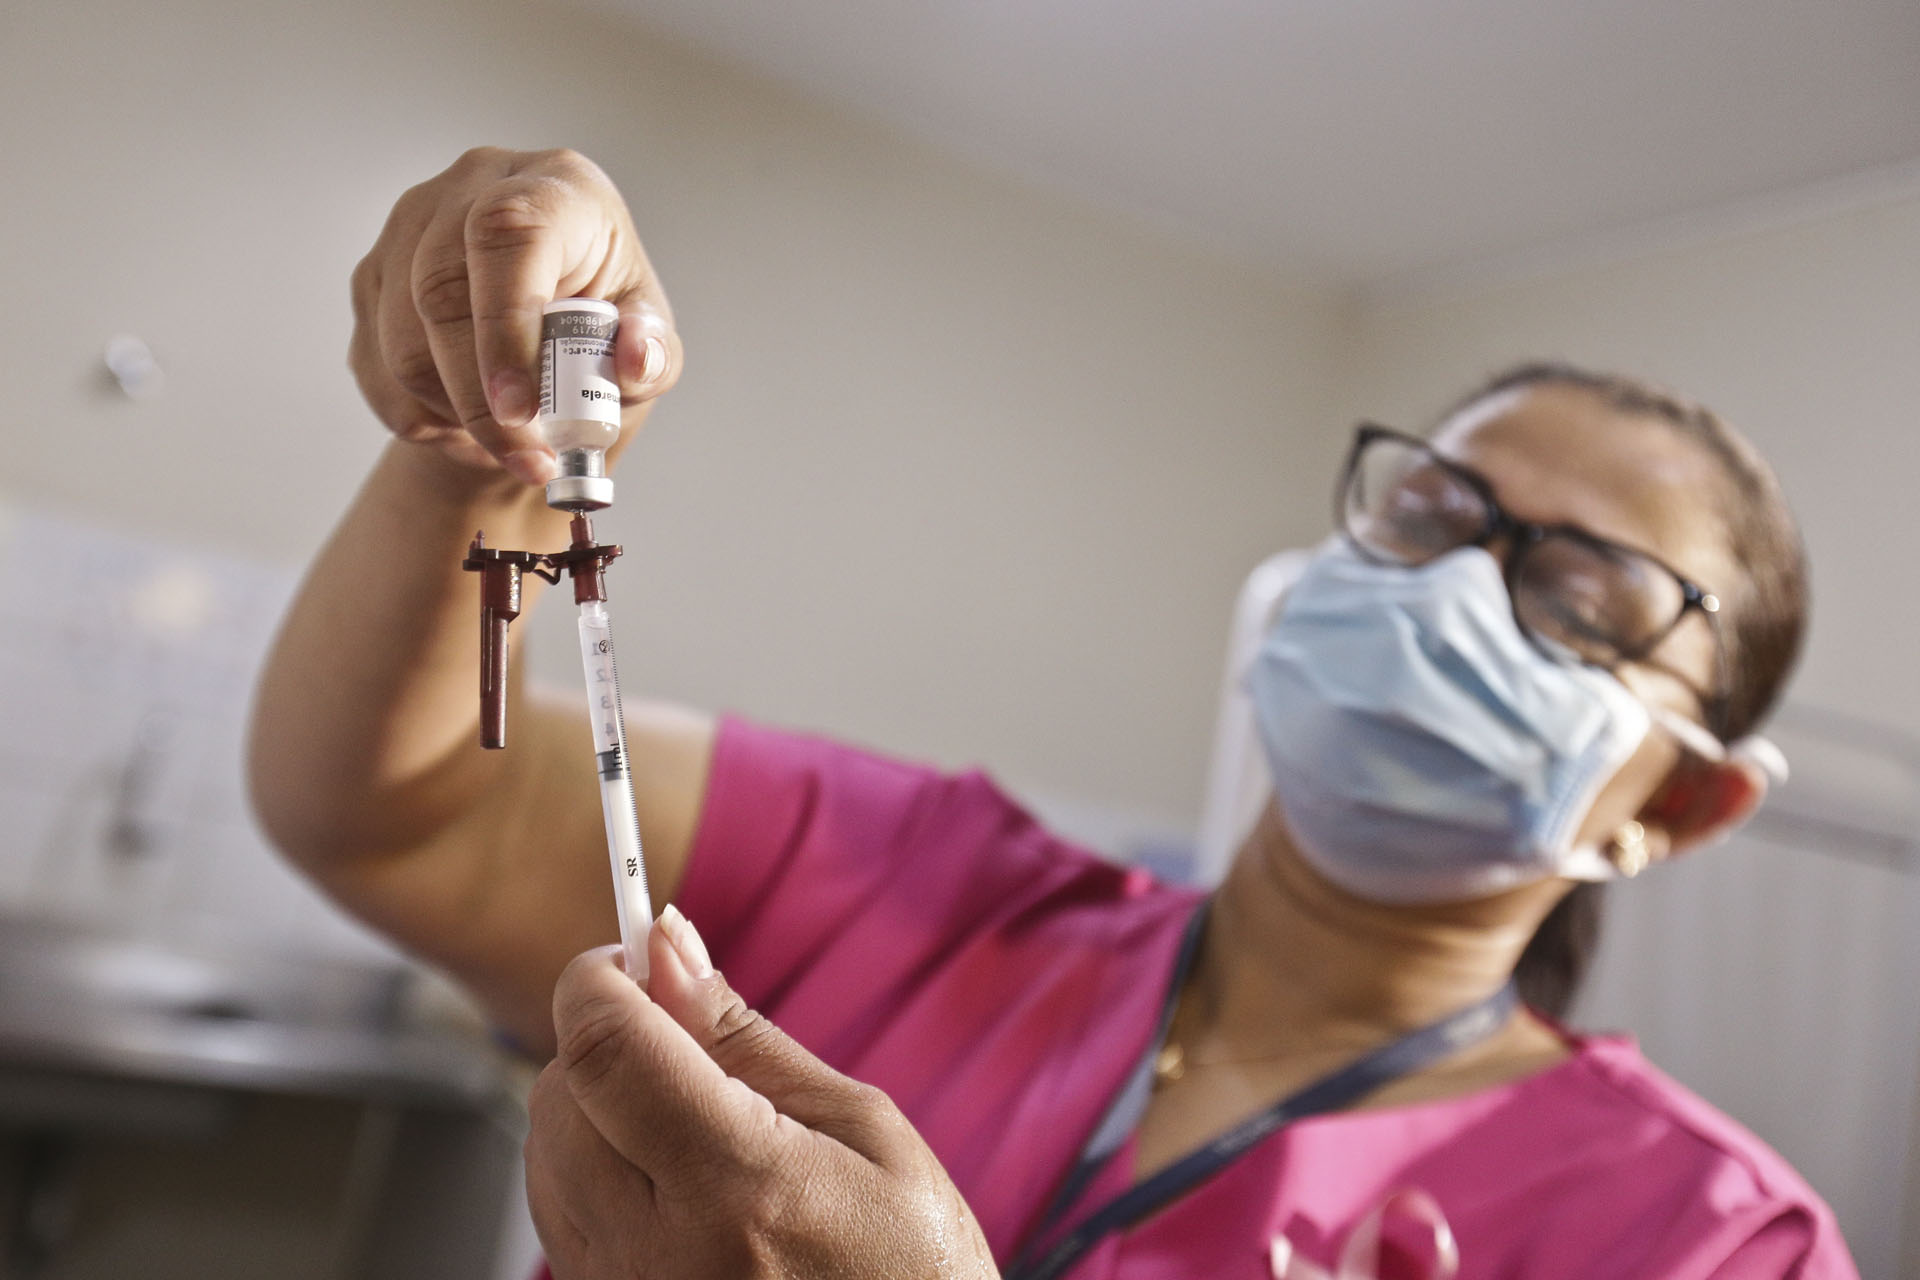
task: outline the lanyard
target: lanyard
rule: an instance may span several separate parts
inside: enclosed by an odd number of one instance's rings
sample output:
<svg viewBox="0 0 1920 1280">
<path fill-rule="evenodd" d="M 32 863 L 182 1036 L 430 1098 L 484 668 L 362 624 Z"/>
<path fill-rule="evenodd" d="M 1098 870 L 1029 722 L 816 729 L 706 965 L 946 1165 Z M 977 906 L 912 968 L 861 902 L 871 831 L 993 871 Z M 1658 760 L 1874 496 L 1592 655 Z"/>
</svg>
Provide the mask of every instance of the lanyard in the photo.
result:
<svg viewBox="0 0 1920 1280">
<path fill-rule="evenodd" d="M 1140 1120 L 1151 1094 L 1153 1064 L 1170 1024 L 1175 1002 L 1198 942 L 1206 909 L 1200 908 L 1187 928 L 1154 1041 L 1118 1093 L 1032 1238 L 1035 1243 L 1006 1272 L 1007 1280 L 1057 1280 L 1107 1235 L 1126 1229 L 1199 1185 L 1273 1132 L 1299 1119 L 1340 1109 L 1376 1089 L 1494 1034 L 1518 1005 L 1517 993 L 1510 982 L 1490 996 L 1374 1050 L 1293 1093 L 1100 1206 L 1043 1253 L 1036 1250 L 1104 1164 L 1111 1159 Z"/>
</svg>

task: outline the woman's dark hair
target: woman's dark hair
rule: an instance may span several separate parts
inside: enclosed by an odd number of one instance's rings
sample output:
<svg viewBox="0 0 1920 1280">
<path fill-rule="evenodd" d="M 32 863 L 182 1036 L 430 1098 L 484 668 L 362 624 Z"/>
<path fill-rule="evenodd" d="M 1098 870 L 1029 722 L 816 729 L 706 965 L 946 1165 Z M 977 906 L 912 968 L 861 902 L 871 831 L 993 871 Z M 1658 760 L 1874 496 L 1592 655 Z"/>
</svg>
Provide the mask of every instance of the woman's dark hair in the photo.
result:
<svg viewBox="0 0 1920 1280">
<path fill-rule="evenodd" d="M 1729 742 L 1754 731 L 1775 705 L 1802 646 L 1808 602 L 1807 568 L 1799 531 L 1771 470 L 1750 443 L 1715 413 L 1697 402 L 1636 379 L 1559 362 L 1531 362 L 1502 371 L 1459 400 L 1441 418 L 1442 424 L 1504 392 L 1537 387 L 1565 387 L 1588 393 L 1622 415 L 1662 421 L 1698 445 L 1717 463 L 1718 481 L 1712 502 L 1731 561 L 1741 569 L 1741 581 L 1711 584 L 1723 603 L 1717 621 L 1726 670 L 1717 710 L 1723 735 Z M 1564 1017 L 1592 960 L 1600 935 L 1605 894 L 1600 884 L 1580 884 L 1549 912 L 1519 959 L 1514 976 L 1523 1000 L 1551 1016 Z"/>
</svg>

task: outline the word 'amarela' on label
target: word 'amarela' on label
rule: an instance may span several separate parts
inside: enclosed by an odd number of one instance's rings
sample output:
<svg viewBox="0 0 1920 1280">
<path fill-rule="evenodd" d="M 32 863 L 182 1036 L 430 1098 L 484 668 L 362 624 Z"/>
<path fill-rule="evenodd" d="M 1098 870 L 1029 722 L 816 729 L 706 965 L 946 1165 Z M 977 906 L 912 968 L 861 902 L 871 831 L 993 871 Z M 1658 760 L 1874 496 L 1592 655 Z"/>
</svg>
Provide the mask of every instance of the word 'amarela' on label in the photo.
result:
<svg viewBox="0 0 1920 1280">
<path fill-rule="evenodd" d="M 622 400 L 615 375 L 614 342 L 619 323 L 617 314 L 602 314 L 597 308 L 548 312 L 542 319 L 540 415 L 551 420 L 587 419 L 619 426 Z"/>
</svg>

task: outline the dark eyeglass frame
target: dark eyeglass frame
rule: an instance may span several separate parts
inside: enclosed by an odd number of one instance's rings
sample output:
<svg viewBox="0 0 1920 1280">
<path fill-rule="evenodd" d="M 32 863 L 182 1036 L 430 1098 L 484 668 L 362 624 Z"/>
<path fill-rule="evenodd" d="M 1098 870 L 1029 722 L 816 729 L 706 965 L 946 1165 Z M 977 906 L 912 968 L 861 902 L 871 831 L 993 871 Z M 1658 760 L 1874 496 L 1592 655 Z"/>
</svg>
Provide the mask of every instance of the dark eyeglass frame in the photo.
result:
<svg viewBox="0 0 1920 1280">
<path fill-rule="evenodd" d="M 1707 621 L 1715 645 L 1716 685 L 1724 690 L 1726 673 L 1725 649 L 1718 626 L 1719 598 L 1650 552 L 1599 536 L 1570 523 L 1543 524 L 1515 517 L 1501 504 L 1490 481 L 1473 469 L 1442 454 L 1423 438 L 1375 423 L 1362 421 L 1358 427 L 1334 493 L 1334 524 L 1358 554 L 1375 563 L 1405 563 L 1371 552 L 1348 526 L 1348 496 L 1359 472 L 1362 454 L 1376 441 L 1390 440 L 1423 452 L 1437 468 L 1466 485 L 1480 499 L 1487 517 L 1479 533 L 1455 545 L 1483 547 L 1502 536 L 1511 540 L 1512 550 L 1504 559 L 1502 570 L 1512 599 L 1520 567 L 1531 550 L 1551 537 L 1572 538 L 1610 556 L 1626 556 L 1648 563 L 1673 579 L 1680 589 L 1682 603 L 1672 618 L 1635 646 L 1618 646 L 1618 656 L 1601 666 L 1608 671 L 1624 663 L 1641 662 L 1673 632 L 1690 612 L 1699 612 Z M 1720 737 L 1726 695 L 1695 690 L 1715 737 Z M 1515 622 L 1538 650 L 1558 661 L 1578 661 L 1535 633 L 1514 604 Z"/>
</svg>

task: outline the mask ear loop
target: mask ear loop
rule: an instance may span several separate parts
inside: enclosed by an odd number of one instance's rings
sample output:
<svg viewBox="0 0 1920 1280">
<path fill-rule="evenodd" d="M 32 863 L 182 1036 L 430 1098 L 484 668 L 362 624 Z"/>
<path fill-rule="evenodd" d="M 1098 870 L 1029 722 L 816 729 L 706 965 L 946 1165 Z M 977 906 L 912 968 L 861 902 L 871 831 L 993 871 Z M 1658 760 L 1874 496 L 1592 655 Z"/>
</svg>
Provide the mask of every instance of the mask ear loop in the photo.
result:
<svg viewBox="0 0 1920 1280">
<path fill-rule="evenodd" d="M 1721 756 L 1707 756 L 1716 760 L 1741 757 L 1733 755 L 1745 741 L 1762 742 L 1761 757 L 1754 762 L 1774 783 L 1786 781 L 1786 761 L 1776 746 L 1751 734 L 1730 742 L 1725 735 L 1734 672 L 1722 623 L 1722 603 L 1717 595 L 1708 594 L 1701 610 L 1714 642 L 1715 668 L 1714 692 L 1710 699 L 1703 699 L 1703 708 L 1717 742 L 1727 747 Z"/>
<path fill-rule="evenodd" d="M 1645 702 L 1652 719 L 1692 753 L 1713 763 L 1735 762 L 1748 764 L 1758 769 L 1772 786 L 1784 784 L 1791 775 L 1784 753 L 1774 742 L 1760 735 L 1748 735 L 1727 746 L 1703 726 L 1666 708 Z"/>
<path fill-rule="evenodd" d="M 1782 785 L 1788 780 L 1790 772 L 1785 755 L 1774 742 L 1757 734 L 1747 735 L 1727 746 L 1701 725 L 1666 708 L 1643 702 L 1654 722 L 1673 736 L 1685 750 L 1712 763 L 1738 763 L 1756 768 L 1767 781 L 1769 788 Z M 1615 837 L 1609 860 L 1620 874 L 1630 878 L 1644 868 L 1649 859 L 1644 843 L 1644 829 L 1638 821 L 1629 821 Z M 1724 843 L 1734 833 L 1727 829 L 1713 840 L 1713 844 Z"/>
<path fill-rule="evenodd" d="M 1748 734 L 1722 747 L 1720 738 L 1709 736 L 1719 755 L 1703 753 L 1710 760 L 1746 763 L 1758 769 L 1773 787 L 1783 785 L 1789 780 L 1790 772 L 1785 754 L 1773 741 L 1757 734 Z M 1723 724 L 1733 676 L 1728 649 L 1722 630 L 1721 605 L 1716 596 L 1713 608 L 1703 610 L 1714 637 L 1716 660 L 1716 691 L 1714 699 L 1714 718 Z M 1688 729 L 1698 728 L 1687 720 Z M 1682 737 L 1683 745 L 1691 745 Z"/>
<path fill-rule="evenodd" d="M 1728 750 L 1729 759 L 1750 764 L 1759 769 L 1772 786 L 1784 785 L 1789 779 L 1790 773 L 1788 762 L 1782 750 L 1771 740 L 1759 735 L 1749 735 L 1736 741 Z"/>
</svg>

